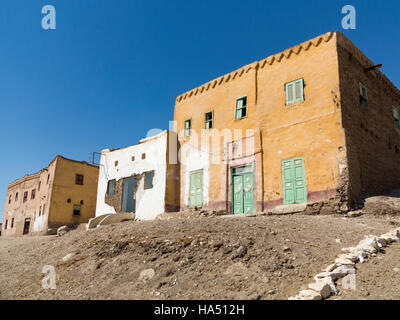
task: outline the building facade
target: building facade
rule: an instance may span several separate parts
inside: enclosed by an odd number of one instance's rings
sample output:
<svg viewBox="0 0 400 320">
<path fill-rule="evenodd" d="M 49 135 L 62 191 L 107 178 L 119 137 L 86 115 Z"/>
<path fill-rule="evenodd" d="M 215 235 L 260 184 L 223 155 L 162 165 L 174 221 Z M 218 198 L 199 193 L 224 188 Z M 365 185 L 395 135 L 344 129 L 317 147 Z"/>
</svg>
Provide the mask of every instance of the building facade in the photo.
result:
<svg viewBox="0 0 400 320">
<path fill-rule="evenodd" d="M 35 174 L 27 175 L 9 184 L 5 206 L 2 230 L 2 236 L 17 236 L 29 234 L 45 234 L 63 225 L 75 225 L 86 222 L 95 215 L 98 168 L 85 162 L 80 162 L 57 156 L 48 166 Z"/>
<path fill-rule="evenodd" d="M 268 210 L 279 205 L 320 203 L 330 210 L 344 212 L 354 205 L 362 195 L 386 191 L 400 186 L 400 126 L 399 122 L 400 96 L 399 90 L 376 68 L 370 68 L 375 65 L 340 32 L 330 32 L 262 60 L 253 63 L 209 82 L 177 97 L 174 115 L 179 139 L 181 163 L 180 167 L 181 183 L 180 198 L 181 208 L 204 208 L 242 213 Z"/>
<path fill-rule="evenodd" d="M 137 219 L 153 219 L 158 215 L 166 212 L 179 210 L 179 166 L 176 160 L 169 160 L 176 158 L 177 142 L 176 134 L 167 130 L 155 136 L 140 140 L 139 144 L 120 149 L 106 149 L 101 152 L 101 157 L 97 198 L 96 217 L 109 214 L 122 213 L 134 213 Z"/>
</svg>

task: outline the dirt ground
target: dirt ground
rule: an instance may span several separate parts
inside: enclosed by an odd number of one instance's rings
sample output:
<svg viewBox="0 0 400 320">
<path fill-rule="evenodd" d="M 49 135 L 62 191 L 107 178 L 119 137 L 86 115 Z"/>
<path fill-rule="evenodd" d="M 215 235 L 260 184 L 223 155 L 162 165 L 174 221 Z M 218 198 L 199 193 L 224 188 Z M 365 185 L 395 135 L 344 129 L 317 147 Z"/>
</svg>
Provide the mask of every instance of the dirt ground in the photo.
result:
<svg viewBox="0 0 400 320">
<path fill-rule="evenodd" d="M 380 235 L 400 225 L 399 218 L 384 218 L 365 216 L 354 218 L 344 218 L 340 216 L 316 216 L 292 215 L 285 216 L 229 217 L 199 217 L 183 218 L 179 216 L 172 219 L 135 222 L 131 221 L 102 227 L 87 231 L 72 231 L 63 236 L 5 238 L 0 236 L 0 299 L 285 299 L 296 294 L 312 280 L 314 275 L 333 262 L 341 248 L 356 245 L 366 234 Z M 394 244 L 372 261 L 357 266 L 357 291 L 343 291 L 333 299 L 400 299 L 400 274 L 392 270 L 400 265 L 399 244 Z M 57 289 L 42 289 L 42 267 L 49 264 L 55 267 Z M 147 278 L 140 278 L 141 271 L 152 268 L 156 274 Z M 68 261 L 62 261 L 63 257 L 71 253 L 75 254 Z"/>
</svg>

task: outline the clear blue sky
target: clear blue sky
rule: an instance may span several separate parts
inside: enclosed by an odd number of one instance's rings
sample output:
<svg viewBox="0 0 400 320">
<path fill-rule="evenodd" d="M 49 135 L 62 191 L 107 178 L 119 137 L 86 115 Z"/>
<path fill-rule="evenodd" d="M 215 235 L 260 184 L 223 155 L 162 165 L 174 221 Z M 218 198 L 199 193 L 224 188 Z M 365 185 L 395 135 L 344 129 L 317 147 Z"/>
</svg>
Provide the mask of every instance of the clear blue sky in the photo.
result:
<svg viewBox="0 0 400 320">
<path fill-rule="evenodd" d="M 174 101 L 176 96 L 216 77 L 329 31 L 340 30 L 345 34 L 376 63 L 383 63 L 382 71 L 399 87 L 400 83 L 400 1 L 365 0 L 359 1 L 334 1 L 204 0 L 200 1 L 186 0 L 1 0 L 0 5 L 0 201 L 0 215 L 1 221 L 8 183 L 26 174 L 35 172 L 46 166 L 58 154 L 78 160 L 87 160 L 88 153 L 110 147 L 120 147 L 134 144 L 152 128 L 166 129 L 173 116 Z M 343 30 L 341 26 L 341 8 L 348 3 L 357 8 L 357 30 Z M 42 5 L 53 4 L 57 11 L 57 30 L 46 31 L 41 28 Z"/>
</svg>

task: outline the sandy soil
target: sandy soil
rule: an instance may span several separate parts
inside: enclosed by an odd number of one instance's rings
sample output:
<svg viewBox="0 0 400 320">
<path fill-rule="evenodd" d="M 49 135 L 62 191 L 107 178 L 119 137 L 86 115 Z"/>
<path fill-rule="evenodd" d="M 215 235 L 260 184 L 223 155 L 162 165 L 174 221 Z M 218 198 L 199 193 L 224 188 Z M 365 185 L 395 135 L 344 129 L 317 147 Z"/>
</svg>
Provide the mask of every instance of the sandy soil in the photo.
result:
<svg viewBox="0 0 400 320">
<path fill-rule="evenodd" d="M 380 235 L 400 224 L 399 218 L 386 218 L 370 217 L 347 218 L 332 216 L 315 216 L 294 215 L 290 216 L 261 216 L 250 218 L 198 217 L 136 222 L 124 222 L 87 231 L 72 231 L 61 237 L 50 236 L 42 237 L 0 238 L 0 299 L 286 299 L 297 294 L 302 288 L 312 281 L 313 276 L 332 262 L 342 247 L 348 247 L 358 243 L 365 235 L 372 234 Z M 376 265 L 373 261 L 360 265 L 357 280 L 357 292 L 342 292 L 338 299 L 363 299 L 368 298 L 399 299 L 399 274 L 392 271 L 395 266 L 399 267 L 399 244 L 387 249 L 387 253 L 376 258 Z M 57 287 L 54 291 L 42 289 L 42 269 L 44 265 L 54 265 L 57 275 Z M 156 274 L 150 279 L 139 279 L 141 271 L 152 268 Z M 71 253 L 75 255 L 65 263 L 62 258 Z"/>
</svg>

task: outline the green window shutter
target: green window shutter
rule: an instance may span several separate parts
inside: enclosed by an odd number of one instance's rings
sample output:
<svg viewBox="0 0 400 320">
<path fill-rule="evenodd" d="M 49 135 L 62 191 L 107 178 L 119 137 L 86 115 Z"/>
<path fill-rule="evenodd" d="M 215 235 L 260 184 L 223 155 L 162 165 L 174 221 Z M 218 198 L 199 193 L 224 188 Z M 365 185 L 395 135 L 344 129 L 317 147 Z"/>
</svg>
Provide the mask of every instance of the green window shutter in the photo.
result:
<svg viewBox="0 0 400 320">
<path fill-rule="evenodd" d="M 304 81 L 303 79 L 299 79 L 288 83 L 287 83 L 285 88 L 286 94 L 286 105 L 292 104 L 296 102 L 303 101 L 304 99 Z"/>
<path fill-rule="evenodd" d="M 360 89 L 360 95 L 363 99 L 368 100 L 368 95 L 366 87 L 361 83 L 359 83 Z"/>
<path fill-rule="evenodd" d="M 287 105 L 293 103 L 294 101 L 293 89 L 294 87 L 293 83 L 289 83 L 287 84 L 286 85 L 286 103 Z"/>
<path fill-rule="evenodd" d="M 190 136 L 191 124 L 191 120 L 185 120 L 184 127 L 184 136 L 185 138 L 189 136 Z"/>
<path fill-rule="evenodd" d="M 393 115 L 395 123 L 395 127 L 398 129 L 400 129 L 400 114 L 398 108 L 394 107 L 393 108 Z"/>
<path fill-rule="evenodd" d="M 235 120 L 238 120 L 242 118 L 247 116 L 247 97 L 243 97 L 236 100 L 236 105 Z"/>
</svg>

